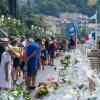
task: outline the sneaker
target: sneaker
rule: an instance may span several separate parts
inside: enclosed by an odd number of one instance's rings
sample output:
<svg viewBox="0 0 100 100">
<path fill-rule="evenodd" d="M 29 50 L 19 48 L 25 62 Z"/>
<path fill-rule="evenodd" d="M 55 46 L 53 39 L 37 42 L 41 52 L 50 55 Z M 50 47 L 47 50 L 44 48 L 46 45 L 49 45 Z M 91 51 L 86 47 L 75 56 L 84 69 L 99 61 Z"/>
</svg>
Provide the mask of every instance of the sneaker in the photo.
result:
<svg viewBox="0 0 100 100">
<path fill-rule="evenodd" d="M 29 87 L 32 89 L 30 90 L 35 90 L 37 88 L 34 86 Z"/>
<path fill-rule="evenodd" d="M 13 86 L 16 85 L 16 80 L 13 81 Z"/>
</svg>

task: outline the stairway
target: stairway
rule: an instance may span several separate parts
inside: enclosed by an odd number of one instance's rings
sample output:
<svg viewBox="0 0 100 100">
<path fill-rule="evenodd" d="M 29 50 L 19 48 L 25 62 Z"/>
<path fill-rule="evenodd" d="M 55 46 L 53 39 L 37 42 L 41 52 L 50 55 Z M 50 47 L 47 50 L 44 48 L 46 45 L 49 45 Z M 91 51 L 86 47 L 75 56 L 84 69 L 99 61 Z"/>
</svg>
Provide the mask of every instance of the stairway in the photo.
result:
<svg viewBox="0 0 100 100">
<path fill-rule="evenodd" d="M 90 50 L 92 51 L 88 53 L 88 59 L 89 59 L 91 64 L 91 68 L 95 69 L 96 68 L 100 68 L 100 58 L 98 56 L 100 52 L 98 51 L 100 50 Z"/>
</svg>

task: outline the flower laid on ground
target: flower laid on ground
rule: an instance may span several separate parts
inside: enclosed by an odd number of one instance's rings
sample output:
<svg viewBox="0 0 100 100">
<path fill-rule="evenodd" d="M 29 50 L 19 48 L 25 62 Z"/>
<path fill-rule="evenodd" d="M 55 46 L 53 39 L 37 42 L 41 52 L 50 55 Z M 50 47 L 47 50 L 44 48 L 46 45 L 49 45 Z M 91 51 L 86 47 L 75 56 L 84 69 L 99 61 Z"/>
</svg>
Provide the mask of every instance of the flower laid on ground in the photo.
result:
<svg viewBox="0 0 100 100">
<path fill-rule="evenodd" d="M 46 79 L 46 81 L 52 81 L 56 80 L 55 76 L 53 75 L 48 75 Z"/>
<path fill-rule="evenodd" d="M 59 86 L 58 87 L 58 82 L 54 81 L 55 82 L 48 81 L 47 82 L 43 82 L 39 83 L 38 87 L 44 86 L 48 87 L 48 89 L 52 88 L 53 90 L 57 90 Z"/>
<path fill-rule="evenodd" d="M 33 100 L 32 99 L 30 96 L 31 91 L 27 91 L 23 86 L 18 86 L 20 87 L 9 89 L 11 90 L 5 91 L 0 92 L 0 100 Z M 6 99 L 6 98 L 7 98 L 8 99 Z"/>
<path fill-rule="evenodd" d="M 42 86 L 46 86 L 50 83 L 46 81 L 47 82 L 40 82 L 38 86 L 38 87 Z"/>
<path fill-rule="evenodd" d="M 68 53 L 65 53 L 63 57 L 61 59 L 61 63 L 63 68 L 66 69 L 68 67 L 69 67 L 71 55 L 67 52 Z"/>
<path fill-rule="evenodd" d="M 36 89 L 36 93 L 35 97 L 38 98 L 43 98 L 41 97 L 45 96 L 49 94 L 48 88 L 45 86 L 41 86 Z"/>
<path fill-rule="evenodd" d="M 32 100 L 30 96 L 31 92 L 32 91 L 28 91 L 24 88 L 26 87 L 21 86 L 17 87 L 15 90 L 15 88 L 8 91 L 11 93 L 11 94 L 16 96 L 17 97 L 21 95 L 22 95 L 25 100 Z"/>
<path fill-rule="evenodd" d="M 67 84 L 70 85 L 72 84 L 72 81 L 71 80 L 67 80 Z"/>
<path fill-rule="evenodd" d="M 39 84 L 36 90 L 36 95 L 35 96 L 36 98 L 40 98 L 47 95 L 51 92 L 58 89 L 58 87 L 59 87 L 57 82 L 45 81 L 47 82 L 43 82 L 39 83 Z"/>
</svg>

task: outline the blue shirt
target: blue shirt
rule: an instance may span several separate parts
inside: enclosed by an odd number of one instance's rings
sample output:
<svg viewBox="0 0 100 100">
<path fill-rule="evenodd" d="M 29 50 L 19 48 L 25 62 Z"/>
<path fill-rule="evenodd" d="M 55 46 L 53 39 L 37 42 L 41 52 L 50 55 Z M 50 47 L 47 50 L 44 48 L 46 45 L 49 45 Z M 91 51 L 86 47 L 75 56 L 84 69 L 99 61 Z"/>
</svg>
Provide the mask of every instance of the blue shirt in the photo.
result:
<svg viewBox="0 0 100 100">
<path fill-rule="evenodd" d="M 30 43 L 27 47 L 26 51 L 27 55 L 28 56 L 29 56 L 35 51 L 36 52 L 34 56 L 34 57 L 31 58 L 30 61 L 36 60 L 37 62 L 38 58 L 39 46 L 37 43 Z"/>
</svg>

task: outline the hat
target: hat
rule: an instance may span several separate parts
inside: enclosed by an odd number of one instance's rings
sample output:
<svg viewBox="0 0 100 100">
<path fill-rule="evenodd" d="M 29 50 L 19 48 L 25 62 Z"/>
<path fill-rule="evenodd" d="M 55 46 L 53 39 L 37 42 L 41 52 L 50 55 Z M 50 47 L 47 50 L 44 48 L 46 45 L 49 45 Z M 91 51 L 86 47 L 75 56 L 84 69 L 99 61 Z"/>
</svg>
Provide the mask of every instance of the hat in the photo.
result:
<svg viewBox="0 0 100 100">
<path fill-rule="evenodd" d="M 10 40 L 7 38 L 1 38 L 0 41 L 0 43 L 6 43 Z"/>
</svg>

